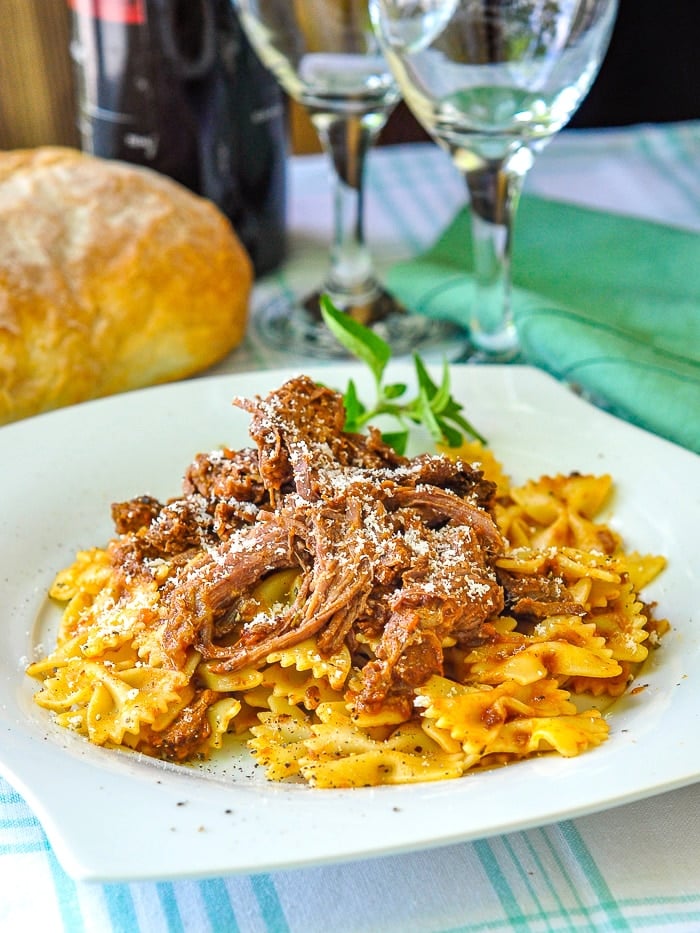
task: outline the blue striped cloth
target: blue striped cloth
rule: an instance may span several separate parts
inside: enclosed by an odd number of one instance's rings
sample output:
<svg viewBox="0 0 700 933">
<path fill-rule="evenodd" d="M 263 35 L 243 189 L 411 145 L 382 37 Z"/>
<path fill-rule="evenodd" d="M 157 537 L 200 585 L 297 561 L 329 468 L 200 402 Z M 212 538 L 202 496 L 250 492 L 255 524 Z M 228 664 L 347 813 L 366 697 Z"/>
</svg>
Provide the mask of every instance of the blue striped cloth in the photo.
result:
<svg viewBox="0 0 700 933">
<path fill-rule="evenodd" d="M 480 841 L 363 861 L 255 875 L 238 875 L 202 880 L 100 884 L 75 882 L 63 871 L 33 811 L 7 781 L 0 779 L 0 932 L 38 930 L 50 933 L 178 933 L 287 933 L 499 933 L 509 931 L 700 931 L 700 784 L 603 813 Z M 539 158 L 526 185 L 531 193 L 700 231 L 700 123 L 610 131 L 564 131 Z M 371 156 L 367 213 L 368 232 L 380 272 L 430 247 L 464 201 L 463 182 L 445 154 L 432 145 L 390 147 Z M 319 157 L 294 158 L 290 178 L 290 228 L 292 251 L 286 268 L 256 286 L 254 305 L 290 288 L 303 292 L 316 283 L 324 269 L 330 225 L 325 163 Z M 252 335 L 217 371 L 232 372 L 291 363 L 258 343 Z"/>
</svg>

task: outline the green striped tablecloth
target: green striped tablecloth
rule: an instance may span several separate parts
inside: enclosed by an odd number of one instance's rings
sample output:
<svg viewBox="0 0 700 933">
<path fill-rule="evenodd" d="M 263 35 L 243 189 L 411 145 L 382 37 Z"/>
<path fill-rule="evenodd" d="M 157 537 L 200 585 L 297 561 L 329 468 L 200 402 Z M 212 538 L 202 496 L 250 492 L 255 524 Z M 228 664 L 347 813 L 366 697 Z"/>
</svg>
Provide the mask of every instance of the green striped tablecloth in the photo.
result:
<svg viewBox="0 0 700 933">
<path fill-rule="evenodd" d="M 0 778 L 0 930 L 82 933 L 204 931 L 254 933 L 428 933 L 526 931 L 700 930 L 700 784 L 599 814 L 476 842 L 370 860 L 249 876 L 104 885 L 75 882 L 64 873 L 35 815 L 10 784 Z M 608 131 L 565 131 L 539 159 L 527 184 L 528 194 L 654 220 L 690 231 L 700 232 L 700 123 Z M 430 247 L 464 201 L 463 184 L 444 153 L 429 144 L 386 149 L 372 155 L 367 227 L 382 272 Z M 280 291 L 314 285 L 323 269 L 330 224 L 325 165 L 315 156 L 293 159 L 290 176 L 291 255 L 285 269 L 256 287 L 255 305 Z M 252 337 L 217 370 L 231 372 L 291 362 L 266 350 Z M 128 827 L 137 847 L 139 827 Z"/>
</svg>

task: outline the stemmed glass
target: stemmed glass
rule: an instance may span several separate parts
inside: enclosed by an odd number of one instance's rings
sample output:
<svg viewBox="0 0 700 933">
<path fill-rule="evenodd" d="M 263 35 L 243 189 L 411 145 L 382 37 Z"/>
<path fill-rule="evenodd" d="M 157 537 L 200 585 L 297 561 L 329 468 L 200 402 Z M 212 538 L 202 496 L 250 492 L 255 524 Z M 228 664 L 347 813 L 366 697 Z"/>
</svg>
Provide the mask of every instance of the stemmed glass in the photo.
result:
<svg viewBox="0 0 700 933">
<path fill-rule="evenodd" d="M 456 166 L 464 173 L 469 194 L 473 238 L 474 298 L 467 322 L 478 360 L 508 360 L 517 354 L 518 344 L 511 302 L 511 250 L 513 226 L 523 181 L 537 154 L 568 121 L 588 91 L 605 55 L 617 10 L 617 0 L 369 0 L 373 23 L 407 105 L 432 137 L 449 151 Z"/>
<path fill-rule="evenodd" d="M 319 295 L 328 293 L 336 307 L 381 333 L 397 352 L 407 352 L 419 346 L 437 343 L 451 333 L 453 329 L 410 314 L 380 285 L 365 238 L 364 225 L 364 180 L 366 155 L 401 96 L 372 29 L 367 0 L 231 0 L 247 36 L 262 62 L 270 69 L 289 96 L 305 106 L 333 168 L 333 233 L 328 274 L 318 290 L 302 299 L 278 299 L 260 309 L 254 322 L 266 343 L 283 349 L 321 356 L 341 355 L 345 353 L 323 324 L 319 308 Z"/>
</svg>

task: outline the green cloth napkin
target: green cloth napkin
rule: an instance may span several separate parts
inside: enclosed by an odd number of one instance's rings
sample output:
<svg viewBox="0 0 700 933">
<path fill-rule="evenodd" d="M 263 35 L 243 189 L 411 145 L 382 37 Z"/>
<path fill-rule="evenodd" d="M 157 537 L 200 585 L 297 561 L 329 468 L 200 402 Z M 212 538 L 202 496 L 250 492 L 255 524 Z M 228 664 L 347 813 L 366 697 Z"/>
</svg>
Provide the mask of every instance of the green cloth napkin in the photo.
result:
<svg viewBox="0 0 700 933">
<path fill-rule="evenodd" d="M 576 385 L 617 414 L 700 454 L 700 235 L 655 223 L 528 196 L 522 197 L 513 240 L 514 314 L 525 361 L 541 366 L 563 380 Z M 464 207 L 430 250 L 418 258 L 394 266 L 388 275 L 388 285 L 413 312 L 466 324 L 473 288 L 470 275 L 472 250 L 469 211 Z"/>
</svg>

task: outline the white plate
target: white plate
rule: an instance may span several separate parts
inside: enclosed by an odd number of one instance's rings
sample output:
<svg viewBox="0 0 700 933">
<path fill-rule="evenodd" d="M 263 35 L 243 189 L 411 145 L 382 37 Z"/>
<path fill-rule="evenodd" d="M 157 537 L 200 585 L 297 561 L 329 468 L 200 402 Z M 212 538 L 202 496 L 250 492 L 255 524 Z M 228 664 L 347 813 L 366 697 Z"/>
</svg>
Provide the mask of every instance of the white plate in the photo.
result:
<svg viewBox="0 0 700 933">
<path fill-rule="evenodd" d="M 204 379 L 128 394 L 31 419 L 0 430 L 0 480 L 3 502 L 0 512 L 0 769 L 33 806 L 67 872 L 80 879 L 109 880 L 191 877 L 315 864 L 449 843 L 524 828 L 609 807 L 693 782 L 700 778 L 699 720 L 700 632 L 698 602 L 697 521 L 700 510 L 700 458 L 594 409 L 540 371 L 518 367 L 453 367 L 454 392 L 516 480 L 554 471 L 610 471 L 618 482 L 613 521 L 632 548 L 668 555 L 670 567 L 648 592 L 674 626 L 640 678 L 646 689 L 618 700 L 608 713 L 612 736 L 606 744 L 575 759 L 545 757 L 456 780 L 419 785 L 336 791 L 267 783 L 244 752 L 199 768 L 167 765 L 129 754 L 99 749 L 55 726 L 31 700 L 34 685 L 22 672 L 27 660 L 49 647 L 57 616 L 45 596 L 55 571 L 70 562 L 77 548 L 103 543 L 111 534 L 110 503 L 146 492 L 164 498 L 178 494 L 184 469 L 198 451 L 247 444 L 247 416 L 229 404 L 234 394 L 266 393 L 293 373 L 277 371 Z M 309 373 L 342 388 L 351 372 L 367 390 L 363 373 L 350 366 Z"/>
</svg>

